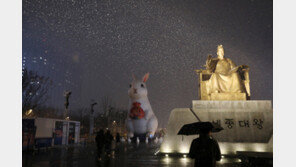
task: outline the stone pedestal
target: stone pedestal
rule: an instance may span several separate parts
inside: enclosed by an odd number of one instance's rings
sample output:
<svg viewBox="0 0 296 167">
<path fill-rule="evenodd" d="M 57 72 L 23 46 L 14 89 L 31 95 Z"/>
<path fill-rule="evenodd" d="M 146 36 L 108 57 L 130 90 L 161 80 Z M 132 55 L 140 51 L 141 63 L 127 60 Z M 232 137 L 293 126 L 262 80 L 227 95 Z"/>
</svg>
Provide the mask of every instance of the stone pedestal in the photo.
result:
<svg viewBox="0 0 296 167">
<path fill-rule="evenodd" d="M 192 123 L 199 121 L 192 112 L 193 112 L 198 116 L 201 121 L 206 121 L 215 122 L 221 125 L 225 129 L 218 133 L 213 133 L 213 137 L 219 142 L 222 154 L 234 154 L 238 151 L 249 151 L 272 152 L 273 119 L 273 114 L 271 101 L 256 101 L 252 100 L 248 101 L 210 101 L 194 100 L 192 104 L 192 111 L 188 108 L 181 108 L 173 109 L 171 112 L 167 128 L 167 133 L 161 146 L 160 151 L 162 153 L 188 153 L 192 140 L 197 137 L 197 135 L 189 136 L 183 136 L 177 135 L 178 132 L 184 124 Z"/>
<path fill-rule="evenodd" d="M 223 101 L 227 100 L 228 101 L 246 100 L 247 100 L 247 98 L 246 93 L 211 93 L 210 95 L 210 99 L 212 100 Z"/>
</svg>

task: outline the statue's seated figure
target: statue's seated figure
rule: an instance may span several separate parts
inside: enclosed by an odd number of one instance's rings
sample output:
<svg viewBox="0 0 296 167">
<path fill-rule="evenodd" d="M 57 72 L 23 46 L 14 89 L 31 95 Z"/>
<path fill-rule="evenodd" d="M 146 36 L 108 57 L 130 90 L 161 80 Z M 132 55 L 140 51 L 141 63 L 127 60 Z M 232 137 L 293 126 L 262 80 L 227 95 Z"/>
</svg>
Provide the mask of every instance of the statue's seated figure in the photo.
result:
<svg viewBox="0 0 296 167">
<path fill-rule="evenodd" d="M 199 95 L 201 100 L 245 100 L 250 99 L 249 75 L 248 71 L 249 67 L 245 65 L 236 66 L 230 59 L 224 57 L 224 50 L 222 45 L 218 45 L 217 52 L 218 58 L 213 58 L 210 54 L 208 57 L 205 65 L 206 69 L 204 70 L 195 70 L 200 76 L 199 83 L 200 81 Z"/>
</svg>

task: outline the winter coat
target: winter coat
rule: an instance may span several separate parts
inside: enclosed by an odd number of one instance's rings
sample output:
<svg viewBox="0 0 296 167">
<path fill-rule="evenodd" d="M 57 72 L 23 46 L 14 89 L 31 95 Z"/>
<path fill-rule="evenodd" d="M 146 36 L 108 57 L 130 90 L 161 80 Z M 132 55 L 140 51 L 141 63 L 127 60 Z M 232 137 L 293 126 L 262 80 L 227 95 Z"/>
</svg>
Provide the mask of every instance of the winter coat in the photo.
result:
<svg viewBox="0 0 296 167">
<path fill-rule="evenodd" d="M 104 133 L 98 133 L 96 136 L 95 140 L 98 148 L 102 148 L 104 146 L 105 140 Z"/>
<path fill-rule="evenodd" d="M 216 165 L 216 161 L 219 161 L 221 158 L 221 154 L 219 146 L 216 140 L 208 136 L 201 136 L 201 137 L 194 139 L 192 142 L 189 153 L 189 157 L 195 159 L 195 167 L 215 167 Z"/>
</svg>

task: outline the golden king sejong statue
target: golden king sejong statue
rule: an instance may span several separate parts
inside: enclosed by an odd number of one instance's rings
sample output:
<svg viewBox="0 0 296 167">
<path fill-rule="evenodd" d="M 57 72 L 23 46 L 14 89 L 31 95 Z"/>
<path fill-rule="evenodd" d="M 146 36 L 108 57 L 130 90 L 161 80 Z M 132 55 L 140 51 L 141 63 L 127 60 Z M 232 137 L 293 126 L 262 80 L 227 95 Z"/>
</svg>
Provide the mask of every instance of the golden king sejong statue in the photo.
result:
<svg viewBox="0 0 296 167">
<path fill-rule="evenodd" d="M 212 58 L 211 54 L 207 57 L 206 65 L 203 65 L 207 68 L 204 70 L 196 70 L 199 76 L 199 98 L 202 100 L 250 100 L 249 72 L 249 67 L 245 65 L 236 66 L 229 58 L 224 58 L 224 50 L 222 45 L 218 45 L 217 52 L 217 58 Z"/>
</svg>

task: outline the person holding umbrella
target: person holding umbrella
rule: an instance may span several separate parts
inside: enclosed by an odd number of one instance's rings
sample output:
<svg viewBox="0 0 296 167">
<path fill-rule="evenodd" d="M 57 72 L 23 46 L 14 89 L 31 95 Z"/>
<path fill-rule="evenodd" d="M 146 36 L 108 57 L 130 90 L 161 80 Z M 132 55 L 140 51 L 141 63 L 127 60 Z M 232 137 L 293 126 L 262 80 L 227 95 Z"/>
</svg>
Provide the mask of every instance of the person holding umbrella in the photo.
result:
<svg viewBox="0 0 296 167">
<path fill-rule="evenodd" d="M 218 132 L 224 129 L 220 126 L 216 124 L 208 122 L 195 122 L 197 123 L 188 124 L 184 125 L 181 129 L 178 134 L 181 135 L 188 135 L 199 134 L 199 137 L 195 139 L 192 141 L 189 153 L 189 157 L 195 159 L 195 167 L 215 167 L 216 165 L 216 161 L 220 161 L 221 159 L 221 152 L 218 143 L 211 135 L 212 132 Z"/>
</svg>

